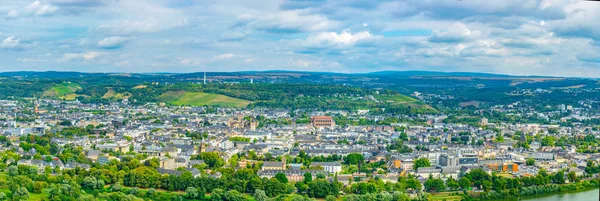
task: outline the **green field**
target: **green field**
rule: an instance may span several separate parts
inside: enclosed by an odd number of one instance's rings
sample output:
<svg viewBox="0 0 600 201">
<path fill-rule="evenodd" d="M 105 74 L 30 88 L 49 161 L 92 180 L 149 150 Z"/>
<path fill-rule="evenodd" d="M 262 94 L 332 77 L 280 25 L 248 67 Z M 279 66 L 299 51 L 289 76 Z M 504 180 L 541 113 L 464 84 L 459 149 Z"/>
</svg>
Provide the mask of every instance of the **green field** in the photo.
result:
<svg viewBox="0 0 600 201">
<path fill-rule="evenodd" d="M 246 107 L 250 102 L 250 101 L 234 98 L 227 96 L 218 94 L 198 92 L 187 92 L 180 91 L 176 92 L 169 92 L 165 93 L 158 98 L 174 105 L 182 105 L 203 106 L 210 105 L 214 106 L 237 107 Z"/>
<path fill-rule="evenodd" d="M 403 95 L 390 95 L 392 96 L 386 95 L 377 95 L 379 96 L 375 96 L 375 98 L 381 101 L 386 102 L 399 104 L 412 103 L 416 103 L 421 102 L 411 97 Z"/>
<path fill-rule="evenodd" d="M 64 97 L 70 94 L 74 93 L 79 89 L 82 87 L 77 84 L 73 83 L 68 82 L 70 83 L 65 83 L 57 84 L 53 86 L 45 91 L 44 92 L 44 96 L 51 97 Z"/>
<path fill-rule="evenodd" d="M 452 200 L 459 201 L 463 199 L 463 198 L 460 194 L 462 193 L 460 192 L 439 192 L 437 193 L 431 193 L 429 199 L 429 200 L 440 201 L 454 201 Z"/>
</svg>

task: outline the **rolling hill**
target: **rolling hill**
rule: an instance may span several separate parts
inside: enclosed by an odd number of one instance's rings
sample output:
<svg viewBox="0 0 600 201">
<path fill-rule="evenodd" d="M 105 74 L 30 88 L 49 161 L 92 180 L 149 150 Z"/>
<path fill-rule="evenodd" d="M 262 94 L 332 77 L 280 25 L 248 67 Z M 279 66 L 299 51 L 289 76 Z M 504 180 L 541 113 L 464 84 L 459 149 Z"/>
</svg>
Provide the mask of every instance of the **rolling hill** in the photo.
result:
<svg viewBox="0 0 600 201">
<path fill-rule="evenodd" d="M 211 93 L 196 92 L 176 91 L 171 91 L 163 94 L 159 96 L 159 100 L 175 105 L 209 106 L 214 106 L 237 107 L 245 107 L 252 102 L 249 101 L 235 98 L 223 95 Z"/>
<path fill-rule="evenodd" d="M 78 96 L 74 94 L 78 89 L 81 89 L 81 86 L 77 84 L 69 82 L 65 82 L 60 84 L 56 84 L 48 89 L 44 91 L 43 96 L 46 97 L 51 97 L 69 100 L 73 100 Z"/>
</svg>

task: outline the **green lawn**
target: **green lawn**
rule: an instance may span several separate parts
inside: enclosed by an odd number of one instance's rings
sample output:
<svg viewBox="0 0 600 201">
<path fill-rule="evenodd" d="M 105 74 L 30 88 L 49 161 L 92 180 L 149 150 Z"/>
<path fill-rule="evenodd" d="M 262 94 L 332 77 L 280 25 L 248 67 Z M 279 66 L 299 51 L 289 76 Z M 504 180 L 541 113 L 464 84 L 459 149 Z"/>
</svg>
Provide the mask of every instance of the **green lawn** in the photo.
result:
<svg viewBox="0 0 600 201">
<path fill-rule="evenodd" d="M 458 201 L 462 200 L 463 197 L 459 195 L 456 195 L 457 194 L 461 194 L 461 192 L 440 192 L 438 193 L 431 193 L 429 199 L 430 200 L 448 201 L 452 201 L 454 200 Z M 451 195 L 454 194 L 456 194 L 455 195 Z"/>
<path fill-rule="evenodd" d="M 250 102 L 250 101 L 234 98 L 218 94 L 198 92 L 184 92 L 183 94 L 177 93 L 179 97 L 172 97 L 172 96 L 176 94 L 170 94 L 171 97 L 166 97 L 166 98 L 171 99 L 170 103 L 176 105 L 189 105 L 196 106 L 215 105 L 229 107 L 246 107 Z"/>
</svg>

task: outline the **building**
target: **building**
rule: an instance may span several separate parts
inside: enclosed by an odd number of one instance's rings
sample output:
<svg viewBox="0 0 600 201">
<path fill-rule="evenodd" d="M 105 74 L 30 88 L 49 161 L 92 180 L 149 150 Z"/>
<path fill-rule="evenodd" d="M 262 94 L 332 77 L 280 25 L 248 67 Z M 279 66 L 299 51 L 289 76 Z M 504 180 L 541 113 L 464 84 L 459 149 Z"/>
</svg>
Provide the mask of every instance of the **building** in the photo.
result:
<svg viewBox="0 0 600 201">
<path fill-rule="evenodd" d="M 519 171 L 518 164 L 512 163 L 503 163 L 499 164 L 497 163 L 494 163 L 485 165 L 491 170 L 495 172 L 517 172 Z"/>
<path fill-rule="evenodd" d="M 274 162 L 268 161 L 264 162 L 261 168 L 261 170 L 265 171 L 266 170 L 286 170 L 287 168 L 286 161 L 285 157 L 282 157 L 282 161 L 280 162 Z"/>
<path fill-rule="evenodd" d="M 458 166 L 459 164 L 459 162 L 458 157 L 452 155 L 448 155 L 444 154 L 440 156 L 439 160 L 439 164 L 440 166 L 449 167 Z"/>
<path fill-rule="evenodd" d="M 227 126 L 231 128 L 238 129 L 243 129 L 256 130 L 256 129 L 258 126 L 258 122 L 256 119 L 252 118 L 248 119 L 250 120 L 245 119 L 243 115 L 241 114 L 239 114 L 234 117 L 229 119 L 227 122 Z"/>
<path fill-rule="evenodd" d="M 258 176 L 262 178 L 270 178 L 268 179 L 275 177 L 276 174 L 281 173 L 285 174 L 288 180 L 294 182 L 302 181 L 304 180 L 304 176 L 306 173 L 310 173 L 314 180 L 318 174 L 326 174 L 324 171 L 320 170 L 266 170 L 262 171 L 258 172 Z"/>
<path fill-rule="evenodd" d="M 486 125 L 490 122 L 489 121 L 488 119 L 484 117 L 484 118 L 481 119 L 480 124 L 482 125 Z"/>
<path fill-rule="evenodd" d="M 342 165 L 339 163 L 341 162 L 312 162 L 310 165 L 311 169 L 313 167 L 322 167 L 325 172 L 335 174 L 333 173 L 338 173 L 342 171 Z"/>
<path fill-rule="evenodd" d="M 417 169 L 415 174 L 424 178 L 429 178 L 430 176 L 433 178 L 440 178 L 442 170 L 434 167 L 421 167 Z"/>
<path fill-rule="evenodd" d="M 163 158 L 160 160 L 160 164 L 159 167 L 165 169 L 170 170 L 174 170 L 175 168 L 175 159 L 171 158 Z"/>
<path fill-rule="evenodd" d="M 333 127 L 335 126 L 335 122 L 331 116 L 313 116 L 312 118 L 311 116 L 310 122 L 312 126 L 320 128 L 323 127 Z"/>
</svg>

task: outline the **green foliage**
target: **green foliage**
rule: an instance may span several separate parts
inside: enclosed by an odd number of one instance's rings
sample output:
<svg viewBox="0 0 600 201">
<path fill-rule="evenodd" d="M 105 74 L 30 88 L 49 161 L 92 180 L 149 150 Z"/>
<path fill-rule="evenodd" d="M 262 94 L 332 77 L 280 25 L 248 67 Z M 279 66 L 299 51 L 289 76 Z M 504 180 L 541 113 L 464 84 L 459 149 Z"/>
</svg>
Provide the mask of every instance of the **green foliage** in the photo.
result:
<svg viewBox="0 0 600 201">
<path fill-rule="evenodd" d="M 231 137 L 230 136 L 229 141 L 238 142 L 250 142 L 251 139 L 249 138 L 241 137 L 237 136 L 235 137 Z"/>
<path fill-rule="evenodd" d="M 276 179 L 280 182 L 283 183 L 288 183 L 288 179 L 286 175 L 284 173 L 280 172 L 279 172 L 273 177 Z"/>
<path fill-rule="evenodd" d="M 356 165 L 363 162 L 364 160 L 364 156 L 362 154 L 358 153 L 350 153 L 352 154 L 348 154 L 344 159 L 344 163 L 348 165 Z"/>
<path fill-rule="evenodd" d="M 204 160 L 205 163 L 209 165 L 207 166 L 212 169 L 221 167 L 226 164 L 225 163 L 223 159 L 221 158 L 217 152 L 204 152 L 199 155 L 200 160 L 201 159 Z"/>
<path fill-rule="evenodd" d="M 256 201 L 266 201 L 268 198 L 264 190 L 256 189 L 253 195 L 253 196 Z"/>
<path fill-rule="evenodd" d="M 435 179 L 431 178 L 427 180 L 426 181 L 424 184 L 426 190 L 429 191 L 443 191 L 445 190 L 445 186 L 444 181 L 440 179 Z"/>
<path fill-rule="evenodd" d="M 535 163 L 535 159 L 533 158 L 527 158 L 526 161 L 526 165 L 529 166 L 533 166 Z"/>
<path fill-rule="evenodd" d="M 425 158 L 419 158 L 414 161 L 414 165 L 413 166 L 415 170 L 416 170 L 421 167 L 430 167 L 431 165 L 429 159 Z"/>
</svg>

